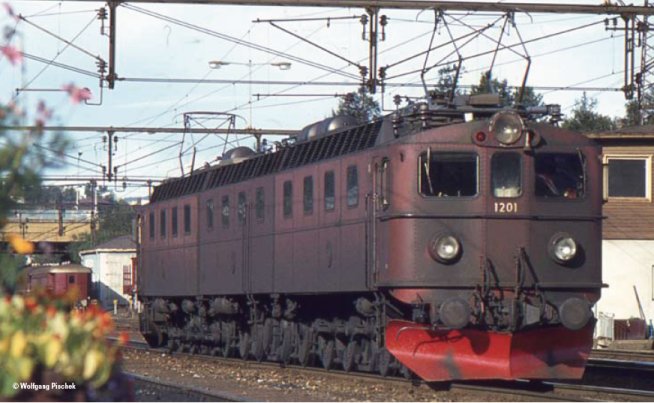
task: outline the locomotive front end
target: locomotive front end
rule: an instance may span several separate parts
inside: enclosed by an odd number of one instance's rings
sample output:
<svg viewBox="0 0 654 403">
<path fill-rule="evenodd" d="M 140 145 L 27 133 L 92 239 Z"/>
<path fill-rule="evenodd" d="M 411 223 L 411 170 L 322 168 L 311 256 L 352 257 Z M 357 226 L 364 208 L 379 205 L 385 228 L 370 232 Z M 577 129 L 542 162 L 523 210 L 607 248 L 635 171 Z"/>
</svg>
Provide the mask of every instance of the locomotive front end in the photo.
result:
<svg viewBox="0 0 654 403">
<path fill-rule="evenodd" d="M 581 378 L 591 348 L 595 320 L 591 311 L 601 292 L 601 168 L 599 147 L 584 137 L 548 124 L 528 121 L 518 113 L 506 110 L 495 113 L 491 118 L 426 130 L 396 146 L 405 160 L 394 171 L 393 186 L 395 197 L 380 218 L 388 251 L 380 253 L 377 277 L 379 285 L 410 309 L 411 321 L 400 318 L 388 321 L 385 336 L 386 347 L 398 360 L 425 380 L 476 379 L 536 379 Z"/>
</svg>

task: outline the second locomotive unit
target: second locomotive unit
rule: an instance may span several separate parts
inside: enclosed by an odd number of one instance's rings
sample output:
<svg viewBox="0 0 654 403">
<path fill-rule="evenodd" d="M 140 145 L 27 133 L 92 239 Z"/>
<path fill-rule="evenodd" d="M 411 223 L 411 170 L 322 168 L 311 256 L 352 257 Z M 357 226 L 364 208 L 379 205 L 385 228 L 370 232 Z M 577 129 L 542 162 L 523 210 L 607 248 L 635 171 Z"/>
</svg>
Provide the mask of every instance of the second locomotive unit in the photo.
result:
<svg viewBox="0 0 654 403">
<path fill-rule="evenodd" d="M 145 307 L 140 324 L 148 342 L 178 350 L 364 371 L 414 373 L 424 380 L 581 378 L 590 349 L 595 321 L 591 310 L 601 292 L 601 166 L 598 147 L 583 136 L 534 119 L 547 111 L 505 110 L 487 97 L 471 97 L 457 106 L 444 108 L 419 103 L 366 125 L 348 125 L 344 118 L 332 118 L 306 128 L 293 144 L 265 154 L 240 147 L 226 154 L 220 164 L 159 185 L 140 213 L 139 293 Z"/>
</svg>

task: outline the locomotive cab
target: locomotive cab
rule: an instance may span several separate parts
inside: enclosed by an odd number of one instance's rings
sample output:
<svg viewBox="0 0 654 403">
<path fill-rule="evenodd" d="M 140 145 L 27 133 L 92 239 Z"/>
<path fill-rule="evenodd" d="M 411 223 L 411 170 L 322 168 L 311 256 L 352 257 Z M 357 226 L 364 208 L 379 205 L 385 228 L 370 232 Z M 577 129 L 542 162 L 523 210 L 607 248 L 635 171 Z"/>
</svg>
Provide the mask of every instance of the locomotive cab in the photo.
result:
<svg viewBox="0 0 654 403">
<path fill-rule="evenodd" d="M 380 220 L 388 244 L 379 248 L 385 263 L 377 265 L 379 286 L 388 287 L 392 296 L 412 307 L 412 322 L 398 321 L 388 326 L 386 336 L 388 349 L 405 364 L 425 379 L 459 379 L 463 377 L 514 377 L 537 378 L 556 369 L 557 377 L 577 377 L 583 373 L 583 364 L 591 346 L 594 321 L 591 308 L 601 294 L 601 168 L 598 147 L 582 136 L 547 124 L 528 121 L 513 111 L 499 111 L 489 119 L 449 126 L 417 134 L 411 143 L 397 146 L 399 152 L 413 156 L 414 164 L 407 164 L 396 171 L 396 190 L 389 204 L 395 208 L 382 213 Z M 501 359 L 506 366 L 503 373 L 475 373 L 474 365 L 465 365 L 455 370 L 433 365 L 434 356 L 441 355 L 456 350 L 455 362 L 463 362 L 468 358 L 491 360 L 485 353 L 497 358 L 498 350 L 510 355 Z M 555 353 L 544 348 L 542 337 L 560 339 L 561 349 Z M 527 358 L 512 363 L 512 351 Z M 421 357 L 430 356 L 430 364 L 419 362 Z M 403 180 L 412 175 L 414 180 Z"/>
</svg>

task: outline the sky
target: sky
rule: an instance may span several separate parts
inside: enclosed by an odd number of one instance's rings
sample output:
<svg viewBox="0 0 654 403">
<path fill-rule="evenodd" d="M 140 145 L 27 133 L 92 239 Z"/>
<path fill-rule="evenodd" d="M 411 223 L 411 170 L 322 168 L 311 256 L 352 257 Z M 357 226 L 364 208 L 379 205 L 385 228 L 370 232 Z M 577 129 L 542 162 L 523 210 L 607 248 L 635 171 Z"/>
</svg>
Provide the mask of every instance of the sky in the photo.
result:
<svg viewBox="0 0 654 403">
<path fill-rule="evenodd" d="M 235 114 L 235 128 L 298 129 L 331 115 L 341 95 L 357 88 L 359 70 L 353 64 L 368 65 L 368 45 L 359 19 L 364 9 L 128 3 L 117 8 L 117 35 L 116 72 L 120 78 L 114 89 L 100 88 L 97 72 L 97 57 L 109 61 L 108 21 L 98 21 L 97 12 L 105 3 L 86 1 L 8 1 L 0 10 L 1 45 L 22 50 L 28 57 L 13 65 L 6 55 L 0 55 L 0 103 L 16 102 L 26 113 L 23 124 L 36 120 L 39 101 L 54 112 L 47 124 L 73 126 L 184 127 L 184 113 L 196 118 L 189 127 L 226 127 L 221 114 L 208 121 L 196 112 Z M 582 92 L 538 88 L 575 86 L 591 87 L 586 93 L 597 100 L 599 112 L 614 117 L 624 115 L 625 97 L 621 92 L 592 90 L 596 88 L 620 88 L 623 84 L 623 33 L 605 30 L 604 16 L 590 15 L 518 13 L 501 38 L 504 45 L 519 44 L 520 38 L 528 44 L 498 52 L 493 62 L 495 42 L 502 32 L 502 15 L 448 13 L 434 33 L 433 43 L 444 45 L 428 55 L 410 58 L 428 48 L 434 31 L 434 11 L 381 10 L 388 18 L 384 40 L 379 45 L 379 66 L 387 66 L 388 87 L 374 95 L 387 113 L 394 109 L 393 96 L 414 99 L 423 95 L 419 72 L 424 65 L 457 61 L 457 50 L 464 59 L 461 83 L 468 86 L 478 83 L 480 74 L 493 64 L 493 76 L 519 86 L 526 68 L 525 53 L 533 59 L 527 82 L 544 96 L 544 103 L 560 103 L 564 113 L 569 113 Z M 226 138 L 214 135 L 119 133 L 113 161 L 119 166 L 118 177 L 162 179 L 180 175 L 180 159 L 187 173 L 195 146 L 197 166 L 221 156 Z M 106 164 L 107 152 L 102 133 L 68 133 L 73 143 L 67 157 L 59 170 L 46 172 L 46 176 L 85 176 L 101 174 L 97 164 Z M 114 188 L 120 198 L 147 195 L 146 188 L 129 186 L 123 191 L 120 181 Z M 71 91 L 62 90 L 89 88 L 91 100 L 76 103 Z M 438 80 L 437 67 L 424 75 L 429 84 Z M 179 79 L 223 80 L 219 83 L 188 83 Z M 456 49 L 447 43 L 451 37 L 464 37 Z M 474 30 L 484 27 L 483 34 L 464 44 Z M 226 139 L 251 146 L 253 138 Z M 274 23 L 295 35 L 258 20 L 279 20 Z M 595 1 L 570 1 L 574 4 L 600 4 Z M 9 10 L 26 18 L 22 21 L 11 16 Z M 278 63 L 291 63 L 289 69 L 280 69 Z M 210 67 L 211 62 L 221 61 L 219 69 Z M 303 38 L 329 51 L 297 39 Z M 636 59 L 637 71 L 640 63 L 639 48 Z M 263 82 L 290 82 L 282 85 Z M 234 83 L 253 80 L 258 83 Z M 555 35 L 574 28 L 573 32 Z"/>
</svg>

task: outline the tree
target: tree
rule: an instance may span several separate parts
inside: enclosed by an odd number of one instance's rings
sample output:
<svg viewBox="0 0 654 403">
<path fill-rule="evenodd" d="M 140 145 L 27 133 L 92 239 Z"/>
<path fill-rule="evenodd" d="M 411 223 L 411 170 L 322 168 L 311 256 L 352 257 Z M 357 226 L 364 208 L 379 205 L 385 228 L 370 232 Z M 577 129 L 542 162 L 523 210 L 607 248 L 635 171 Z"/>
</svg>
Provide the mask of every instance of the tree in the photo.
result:
<svg viewBox="0 0 654 403">
<path fill-rule="evenodd" d="M 332 116 L 350 116 L 355 118 L 358 123 L 363 124 L 368 122 L 381 115 L 381 108 L 375 99 L 368 94 L 366 90 L 362 87 L 356 92 L 351 92 L 342 97 L 339 101 L 339 104 L 337 110 L 332 112 Z"/>
<path fill-rule="evenodd" d="M 609 117 L 596 112 L 597 106 L 597 100 L 593 98 L 588 97 L 586 93 L 584 92 L 581 98 L 576 101 L 570 117 L 564 121 L 562 126 L 567 129 L 583 132 L 598 131 L 606 131 L 615 129 L 615 122 Z"/>
<path fill-rule="evenodd" d="M 80 263 L 79 251 L 90 249 L 97 245 L 119 236 L 132 234 L 132 221 L 136 218 L 136 214 L 132 206 L 122 200 L 116 201 L 112 193 L 98 202 L 98 229 L 94 237 L 90 234 L 82 234 L 79 239 L 68 246 L 67 252 L 71 261 L 76 263 Z"/>
<path fill-rule="evenodd" d="M 498 94 L 500 97 L 500 103 L 504 106 L 513 106 L 517 101 L 520 94 L 520 88 L 516 88 L 511 90 L 506 79 L 500 81 L 496 78 L 490 78 L 490 72 L 482 73 L 479 84 L 471 88 L 471 95 L 490 93 Z M 541 94 L 536 94 L 531 86 L 525 86 L 523 96 L 520 105 L 526 107 L 535 106 L 539 106 L 543 104 Z"/>
</svg>

